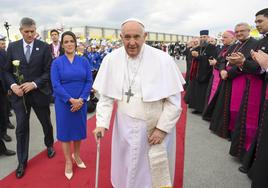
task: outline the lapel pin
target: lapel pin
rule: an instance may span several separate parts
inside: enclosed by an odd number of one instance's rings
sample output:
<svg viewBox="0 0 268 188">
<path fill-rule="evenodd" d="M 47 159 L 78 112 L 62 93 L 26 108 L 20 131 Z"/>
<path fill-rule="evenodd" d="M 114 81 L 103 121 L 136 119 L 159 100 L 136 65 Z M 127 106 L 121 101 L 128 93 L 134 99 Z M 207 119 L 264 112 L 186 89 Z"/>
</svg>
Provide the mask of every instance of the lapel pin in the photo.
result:
<svg viewBox="0 0 268 188">
<path fill-rule="evenodd" d="M 39 51 L 39 48 L 37 46 L 36 50 Z"/>
</svg>

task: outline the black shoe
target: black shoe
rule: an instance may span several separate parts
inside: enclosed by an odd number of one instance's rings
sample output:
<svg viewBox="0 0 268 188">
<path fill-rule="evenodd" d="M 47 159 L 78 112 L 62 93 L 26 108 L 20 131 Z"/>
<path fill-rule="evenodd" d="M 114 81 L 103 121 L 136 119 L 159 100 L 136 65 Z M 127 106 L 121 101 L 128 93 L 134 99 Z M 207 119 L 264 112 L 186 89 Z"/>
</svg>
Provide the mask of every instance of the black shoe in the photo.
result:
<svg viewBox="0 0 268 188">
<path fill-rule="evenodd" d="M 2 138 L 3 140 L 7 142 L 13 141 L 12 140 L 12 139 L 9 135 L 5 134 L 2 136 Z"/>
<path fill-rule="evenodd" d="M 19 164 L 16 170 L 16 178 L 18 179 L 23 177 L 25 173 L 26 165 L 22 164 Z"/>
<path fill-rule="evenodd" d="M 0 154 L 8 156 L 12 156 L 16 154 L 16 152 L 12 150 L 6 149 L 7 150 Z"/>
<path fill-rule="evenodd" d="M 195 110 L 191 112 L 193 113 L 191 114 L 200 114 L 202 113 L 196 110 Z"/>
<path fill-rule="evenodd" d="M 243 166 L 242 166 L 238 168 L 240 172 L 244 173 L 248 173 L 248 169 Z"/>
<path fill-rule="evenodd" d="M 97 97 L 95 97 L 91 99 L 92 102 L 97 103 L 99 101 Z"/>
<path fill-rule="evenodd" d="M 50 158 L 54 157 L 56 153 L 54 149 L 52 148 L 54 147 L 49 147 L 48 146 L 47 151 L 48 158 Z"/>
<path fill-rule="evenodd" d="M 15 126 L 10 122 L 9 121 L 7 128 L 11 129 L 15 129 Z"/>
</svg>

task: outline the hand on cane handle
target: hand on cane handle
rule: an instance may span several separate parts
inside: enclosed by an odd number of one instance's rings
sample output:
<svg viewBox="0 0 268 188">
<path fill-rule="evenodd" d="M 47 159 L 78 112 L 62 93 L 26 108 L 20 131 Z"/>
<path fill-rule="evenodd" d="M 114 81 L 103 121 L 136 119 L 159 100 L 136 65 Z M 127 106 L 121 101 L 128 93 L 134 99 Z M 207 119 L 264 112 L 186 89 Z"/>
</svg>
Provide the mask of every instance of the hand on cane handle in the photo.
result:
<svg viewBox="0 0 268 188">
<path fill-rule="evenodd" d="M 99 142 L 100 138 L 104 137 L 104 134 L 106 129 L 103 127 L 99 127 L 95 128 L 95 130 L 93 132 L 96 142 Z"/>
</svg>

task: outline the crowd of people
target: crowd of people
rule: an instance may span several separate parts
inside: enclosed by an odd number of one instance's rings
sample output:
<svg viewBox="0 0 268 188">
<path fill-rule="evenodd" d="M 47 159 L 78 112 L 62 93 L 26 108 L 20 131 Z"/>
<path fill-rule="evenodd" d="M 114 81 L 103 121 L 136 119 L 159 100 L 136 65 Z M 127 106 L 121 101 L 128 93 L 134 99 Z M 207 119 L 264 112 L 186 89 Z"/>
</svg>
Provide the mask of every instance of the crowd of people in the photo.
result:
<svg viewBox="0 0 268 188">
<path fill-rule="evenodd" d="M 229 154 L 238 159 L 241 163 L 240 171 L 247 174 L 252 180 L 252 187 L 257 188 L 268 187 L 268 182 L 266 177 L 268 172 L 268 165 L 267 160 L 268 156 L 267 145 L 268 132 L 267 105 L 268 88 L 267 84 L 268 66 L 268 8 L 256 12 L 255 19 L 256 27 L 260 33 L 265 36 L 261 39 L 257 40 L 250 36 L 250 26 L 246 23 L 239 23 L 234 27 L 234 31 L 228 30 L 224 31 L 222 35 L 222 46 L 218 45 L 213 38 L 209 37 L 209 30 L 204 30 L 200 31 L 200 37 L 194 39 L 187 44 L 186 55 L 187 66 L 186 81 L 186 94 L 184 99 L 188 105 L 189 108 L 193 109 L 192 113 L 202 115 L 203 119 L 210 122 L 210 128 L 211 132 L 230 141 L 230 147 Z"/>
<path fill-rule="evenodd" d="M 9 116 L 12 115 L 10 111 L 10 105 L 8 101 L 8 94 L 10 94 L 6 88 L 5 83 L 3 71 L 3 68 L 6 62 L 6 53 L 5 49 L 6 49 L 5 37 L 1 35 L 0 36 L 0 84 L 0 115 L 1 113 L 0 120 L 0 154 L 11 156 L 16 154 L 15 151 L 10 150 L 6 148 L 4 141 L 8 142 L 12 141 L 12 139 L 7 133 L 7 129 L 13 129 L 16 127 L 10 123 Z"/>
<path fill-rule="evenodd" d="M 149 41 L 151 42 L 147 42 L 147 44 L 153 47 L 168 53 L 171 56 L 178 60 L 180 59 L 184 60 L 186 55 L 186 44 L 180 41 L 176 42 L 169 42 L 171 43 L 163 42 L 153 42 Z"/>
</svg>

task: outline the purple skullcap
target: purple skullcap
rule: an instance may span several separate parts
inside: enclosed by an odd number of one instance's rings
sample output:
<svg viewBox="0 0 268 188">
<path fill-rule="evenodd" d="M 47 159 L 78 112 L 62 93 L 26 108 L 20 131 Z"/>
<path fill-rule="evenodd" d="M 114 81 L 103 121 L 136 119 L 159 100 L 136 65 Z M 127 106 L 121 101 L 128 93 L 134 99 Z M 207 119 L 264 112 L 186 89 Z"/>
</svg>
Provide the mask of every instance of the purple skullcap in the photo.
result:
<svg viewBox="0 0 268 188">
<path fill-rule="evenodd" d="M 233 36 L 235 36 L 235 32 L 231 30 L 227 30 L 225 31 L 229 33 Z"/>
</svg>

